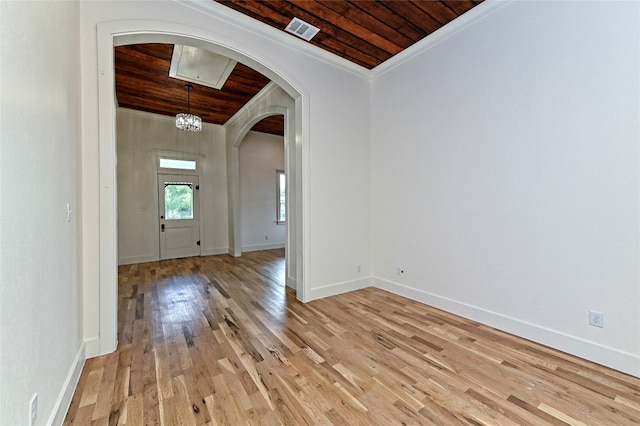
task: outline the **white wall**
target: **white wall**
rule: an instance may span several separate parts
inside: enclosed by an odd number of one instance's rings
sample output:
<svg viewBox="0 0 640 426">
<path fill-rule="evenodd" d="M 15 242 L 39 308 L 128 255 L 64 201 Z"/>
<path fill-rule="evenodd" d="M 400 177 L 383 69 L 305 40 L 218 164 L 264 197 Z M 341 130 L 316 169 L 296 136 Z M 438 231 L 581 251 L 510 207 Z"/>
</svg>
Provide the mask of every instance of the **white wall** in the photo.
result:
<svg viewBox="0 0 640 426">
<path fill-rule="evenodd" d="M 282 136 L 273 135 L 250 131 L 239 146 L 240 196 L 241 226 L 241 242 L 243 251 L 250 251 L 284 247 L 286 226 L 276 224 L 276 170 L 284 170 L 284 141 Z"/>
<path fill-rule="evenodd" d="M 224 127 L 205 123 L 201 132 L 186 132 L 177 129 L 173 118 L 119 108 L 117 112 L 118 216 L 119 263 L 123 264 L 159 260 L 157 194 L 157 175 L 154 171 L 154 162 L 159 152 L 191 155 L 199 161 L 201 176 L 200 184 L 201 242 L 201 255 L 227 253 L 228 247 L 227 185 Z"/>
<path fill-rule="evenodd" d="M 640 139 L 639 82 L 639 2 L 533 2 L 515 1 L 433 44 L 425 43 L 402 61 L 377 72 L 372 83 L 372 120 L 373 262 L 377 285 L 601 363 L 640 375 L 639 178 L 638 144 Z M 588 310 L 604 312 L 604 329 L 588 326 Z M 405 268 L 402 277 L 395 274 L 396 264 Z"/>
<path fill-rule="evenodd" d="M 82 343 L 81 296 L 78 241 L 81 209 L 79 197 L 78 153 L 80 138 L 80 83 L 79 10 L 77 2 L 1 1 L 0 5 L 1 23 L 1 41 L 0 190 L 1 195 L 0 230 L 2 244 L 0 250 L 0 345 L 0 425 L 27 425 L 30 397 L 38 392 L 38 413 L 36 424 L 61 423 L 84 360 L 84 347 Z M 66 221 L 67 202 L 73 212 Z"/>
</svg>

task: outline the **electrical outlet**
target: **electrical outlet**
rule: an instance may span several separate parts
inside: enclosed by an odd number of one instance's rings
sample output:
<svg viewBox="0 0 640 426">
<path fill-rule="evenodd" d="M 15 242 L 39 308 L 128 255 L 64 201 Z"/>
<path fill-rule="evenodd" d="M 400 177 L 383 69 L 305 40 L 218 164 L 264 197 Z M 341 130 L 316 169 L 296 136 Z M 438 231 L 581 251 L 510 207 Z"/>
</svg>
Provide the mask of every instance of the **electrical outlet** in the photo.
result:
<svg viewBox="0 0 640 426">
<path fill-rule="evenodd" d="M 360 273 L 361 271 L 361 264 L 357 264 L 357 268 L 355 269 L 357 269 L 357 273 Z"/>
<path fill-rule="evenodd" d="M 37 417 L 38 405 L 38 394 L 36 393 L 35 392 L 31 399 L 29 405 L 29 426 L 33 426 L 35 423 Z"/>
<path fill-rule="evenodd" d="M 396 266 L 396 275 L 403 275 L 404 273 L 404 269 L 400 266 Z"/>
<path fill-rule="evenodd" d="M 265 240 L 268 240 L 270 238 L 268 237 L 270 236 L 266 235 L 264 236 Z"/>
<path fill-rule="evenodd" d="M 603 328 L 604 320 L 604 314 L 600 312 L 591 310 L 590 312 L 589 310 L 589 324 L 596 327 Z"/>
</svg>

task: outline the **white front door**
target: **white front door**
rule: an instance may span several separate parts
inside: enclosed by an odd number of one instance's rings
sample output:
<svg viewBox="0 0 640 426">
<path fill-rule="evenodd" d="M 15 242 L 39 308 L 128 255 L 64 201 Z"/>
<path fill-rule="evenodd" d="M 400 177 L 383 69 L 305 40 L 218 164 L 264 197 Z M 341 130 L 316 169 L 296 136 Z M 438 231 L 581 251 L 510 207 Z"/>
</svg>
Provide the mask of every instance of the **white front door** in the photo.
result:
<svg viewBox="0 0 640 426">
<path fill-rule="evenodd" d="M 198 177 L 191 175 L 177 175 L 159 174 L 158 178 L 160 226 L 159 234 L 160 238 L 160 259 L 168 259 L 200 255 L 199 210 L 199 196 Z"/>
</svg>

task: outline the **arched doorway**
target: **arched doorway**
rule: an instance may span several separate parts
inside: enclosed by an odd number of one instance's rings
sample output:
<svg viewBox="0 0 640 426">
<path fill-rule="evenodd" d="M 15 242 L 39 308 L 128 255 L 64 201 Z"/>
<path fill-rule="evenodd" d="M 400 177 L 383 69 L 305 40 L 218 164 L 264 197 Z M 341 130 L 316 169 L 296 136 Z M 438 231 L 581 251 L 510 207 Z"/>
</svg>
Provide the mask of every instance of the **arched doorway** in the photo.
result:
<svg viewBox="0 0 640 426">
<path fill-rule="evenodd" d="M 283 257 L 287 251 L 295 251 L 295 242 L 288 241 L 289 233 L 286 228 L 287 221 L 290 217 L 287 179 L 290 175 L 284 154 L 288 143 L 284 136 L 285 114 L 272 114 L 262 118 L 236 143 L 230 141 L 231 150 L 237 149 L 239 185 L 233 187 L 239 189 L 239 206 L 229 204 L 229 215 L 235 214 L 240 222 L 240 226 L 229 229 L 229 241 L 234 240 L 234 255 L 243 255 L 248 252 L 284 248 Z M 281 280 L 290 288 L 296 289 L 295 266 L 294 262 L 286 262 L 282 259 Z M 260 133 L 262 128 L 272 129 L 279 128 L 279 134 Z M 237 165 L 229 163 L 229 169 L 235 171 Z"/>
<path fill-rule="evenodd" d="M 236 48 L 223 46 L 201 34 L 195 34 L 193 28 L 165 22 L 123 21 L 98 25 L 98 75 L 99 145 L 99 194 L 100 206 L 99 219 L 99 283 L 97 307 L 99 335 L 97 346 L 87 352 L 93 355 L 108 353 L 116 349 L 117 341 L 117 211 L 116 160 L 114 58 L 113 47 L 121 45 L 143 43 L 168 43 L 189 45 L 230 57 L 246 64 L 267 76 L 281 88 L 292 100 L 291 106 L 285 108 L 288 125 L 285 126 L 285 139 L 290 141 L 285 154 L 288 166 L 292 173 L 289 198 L 296 215 L 287 223 L 288 235 L 294 236 L 293 250 L 287 250 L 286 265 L 293 265 L 298 300 L 305 300 L 303 228 L 302 224 L 303 186 L 302 176 L 303 164 L 303 117 L 302 110 L 308 108 L 304 94 L 278 72 L 242 53 Z M 90 310 L 92 304 L 85 299 L 85 310 Z"/>
<path fill-rule="evenodd" d="M 300 251 L 301 219 L 301 208 L 295 197 L 300 197 L 301 173 L 300 161 L 296 159 L 296 155 L 295 100 L 279 86 L 271 83 L 250 102 L 251 106 L 236 116 L 226 126 L 229 205 L 229 216 L 230 220 L 229 233 L 230 253 L 236 256 L 241 256 L 240 196 L 239 189 L 239 170 L 238 149 L 245 136 L 256 123 L 269 116 L 281 114 L 285 116 L 284 149 L 285 156 L 284 161 L 287 180 L 287 207 L 288 217 L 286 233 L 286 284 L 296 289 L 299 299 L 304 300 L 299 292 L 304 290 L 298 283 L 298 272 L 302 262 L 297 257 Z"/>
</svg>

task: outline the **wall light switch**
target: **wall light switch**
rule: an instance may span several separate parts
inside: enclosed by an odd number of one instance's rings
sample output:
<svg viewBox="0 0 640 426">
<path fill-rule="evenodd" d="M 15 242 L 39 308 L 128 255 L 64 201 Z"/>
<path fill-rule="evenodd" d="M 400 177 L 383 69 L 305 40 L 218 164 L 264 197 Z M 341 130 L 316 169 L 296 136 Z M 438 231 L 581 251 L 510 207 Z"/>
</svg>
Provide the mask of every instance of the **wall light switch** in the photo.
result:
<svg viewBox="0 0 640 426">
<path fill-rule="evenodd" d="M 70 222 L 71 218 L 71 215 L 73 211 L 70 206 L 70 203 L 67 202 L 66 205 L 66 222 Z"/>
</svg>

